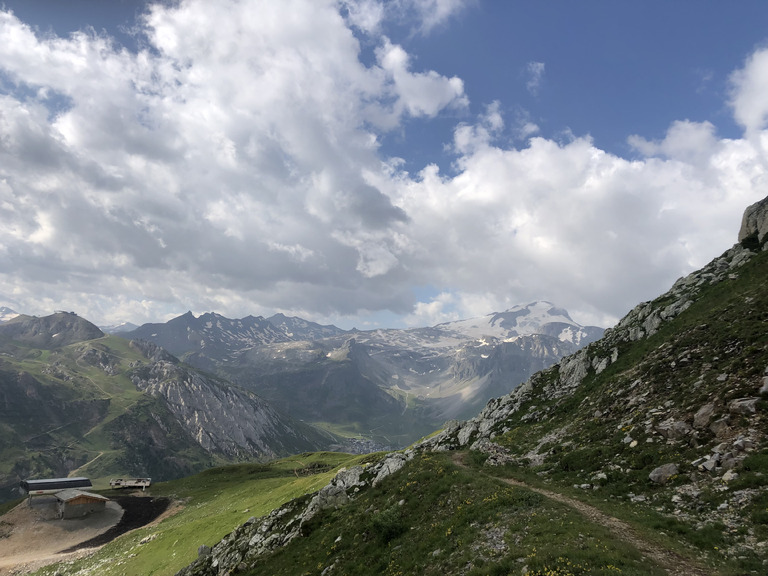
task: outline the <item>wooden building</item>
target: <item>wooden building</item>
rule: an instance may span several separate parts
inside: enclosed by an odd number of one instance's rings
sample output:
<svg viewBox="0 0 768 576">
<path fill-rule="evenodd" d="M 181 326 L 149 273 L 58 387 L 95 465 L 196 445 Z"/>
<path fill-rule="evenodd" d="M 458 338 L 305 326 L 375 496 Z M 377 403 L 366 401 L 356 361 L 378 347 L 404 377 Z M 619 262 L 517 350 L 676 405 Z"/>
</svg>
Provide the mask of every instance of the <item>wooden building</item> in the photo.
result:
<svg viewBox="0 0 768 576">
<path fill-rule="evenodd" d="M 79 518 L 92 513 L 104 511 L 109 498 L 96 494 L 75 489 L 67 489 L 56 493 L 55 497 L 58 503 L 58 513 L 59 517 L 64 519 Z"/>
</svg>

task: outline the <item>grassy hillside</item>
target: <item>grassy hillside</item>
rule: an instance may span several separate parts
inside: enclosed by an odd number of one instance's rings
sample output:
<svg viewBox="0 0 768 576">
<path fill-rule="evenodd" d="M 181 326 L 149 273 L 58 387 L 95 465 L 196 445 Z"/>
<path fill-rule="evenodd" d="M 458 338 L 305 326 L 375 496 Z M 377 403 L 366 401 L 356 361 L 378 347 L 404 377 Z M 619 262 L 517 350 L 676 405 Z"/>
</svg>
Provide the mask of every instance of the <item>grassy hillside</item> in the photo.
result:
<svg viewBox="0 0 768 576">
<path fill-rule="evenodd" d="M 327 510 L 306 528 L 306 537 L 295 540 L 286 548 L 262 559 L 245 574 L 254 575 L 336 574 L 341 575 L 373 574 L 476 575 L 525 573 L 529 574 L 662 575 L 663 571 L 641 557 L 640 553 L 601 525 L 587 521 L 577 512 L 565 505 L 549 500 L 526 488 L 508 485 L 491 477 L 457 466 L 447 453 L 418 455 L 407 467 L 339 510 Z"/>
<path fill-rule="evenodd" d="M 365 457 L 323 452 L 299 455 L 266 464 L 240 464 L 210 469 L 184 479 L 155 484 L 149 489 L 148 496 L 172 498 L 174 513 L 157 524 L 128 533 L 102 548 L 90 557 L 70 563 L 48 566 L 35 574 L 50 576 L 57 574 L 64 576 L 95 574 L 102 576 L 171 575 L 195 559 L 200 545 L 213 545 L 234 528 L 253 516 L 262 516 L 289 500 L 319 489 L 343 466 L 361 462 Z"/>
<path fill-rule="evenodd" d="M 768 561 L 768 401 L 765 391 L 768 373 L 768 292 L 764 289 L 768 271 L 768 252 L 763 251 L 729 269 L 730 262 L 740 262 L 738 253 L 716 261 L 702 271 L 680 281 L 669 293 L 636 309 L 620 325 L 575 358 L 536 375 L 523 389 L 490 405 L 484 414 L 442 439 L 444 446 L 470 445 L 482 438 L 488 443 L 482 458 L 505 464 L 493 468 L 495 473 L 586 501 L 651 533 L 655 532 L 709 566 L 710 574 L 763 574 Z M 650 478 L 662 465 L 671 467 L 668 478 Z M 663 319 L 664 311 L 679 311 Z"/>
</svg>

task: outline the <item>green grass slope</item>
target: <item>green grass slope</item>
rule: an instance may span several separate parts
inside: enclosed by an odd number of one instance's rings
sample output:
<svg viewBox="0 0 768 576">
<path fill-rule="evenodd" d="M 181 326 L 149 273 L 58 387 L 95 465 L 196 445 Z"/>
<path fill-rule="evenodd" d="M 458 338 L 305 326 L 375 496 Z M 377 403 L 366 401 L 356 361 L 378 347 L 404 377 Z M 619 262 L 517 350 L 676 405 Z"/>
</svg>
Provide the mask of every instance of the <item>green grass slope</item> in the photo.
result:
<svg viewBox="0 0 768 576">
<path fill-rule="evenodd" d="M 360 462 L 364 457 L 345 454 L 324 452 L 303 454 L 265 464 L 239 464 L 210 469 L 186 478 L 152 485 L 146 495 L 171 498 L 172 513 L 158 523 L 125 534 L 86 558 L 72 562 L 50 565 L 35 573 L 41 576 L 81 576 L 97 574 L 103 576 L 172 575 L 195 559 L 200 545 L 213 545 L 234 528 L 253 516 L 261 516 L 292 499 L 317 490 L 328 482 L 340 467 Z"/>
<path fill-rule="evenodd" d="M 737 253 L 728 255 L 733 268 L 723 258 L 677 284 L 673 290 L 654 301 L 640 306 L 614 329 L 575 358 L 536 375 L 521 391 L 491 403 L 484 413 L 435 442 L 445 447 L 474 446 L 483 450 L 489 462 L 500 463 L 494 473 L 557 491 L 590 503 L 637 526 L 648 535 L 659 534 L 690 557 L 705 563 L 712 574 L 764 574 L 768 561 L 768 400 L 764 391 L 768 375 L 768 293 L 764 288 L 768 272 L 768 252 L 760 250 L 747 259 Z M 675 465 L 669 478 L 653 481 L 650 475 L 662 465 Z M 489 442 L 484 448 L 474 444 L 479 439 Z M 676 310 L 664 320 L 663 311 Z"/>
<path fill-rule="evenodd" d="M 637 550 L 597 523 L 587 521 L 576 511 L 525 488 L 507 485 L 493 478 L 455 465 L 448 454 L 419 454 L 401 471 L 387 478 L 377 487 L 366 491 L 343 508 L 325 510 L 307 526 L 305 537 L 294 540 L 289 546 L 259 560 L 245 575 L 313 575 L 318 574 L 357 575 L 361 574 L 424 575 L 465 574 L 469 576 L 519 574 L 662 575 L 664 571 L 642 557 Z"/>
</svg>

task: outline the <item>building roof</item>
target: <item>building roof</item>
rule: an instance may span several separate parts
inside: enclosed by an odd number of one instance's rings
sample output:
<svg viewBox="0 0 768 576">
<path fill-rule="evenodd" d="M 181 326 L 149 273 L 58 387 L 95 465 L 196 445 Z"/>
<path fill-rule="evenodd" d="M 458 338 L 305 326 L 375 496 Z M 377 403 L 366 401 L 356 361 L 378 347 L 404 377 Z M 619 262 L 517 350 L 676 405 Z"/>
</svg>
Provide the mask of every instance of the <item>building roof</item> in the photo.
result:
<svg viewBox="0 0 768 576">
<path fill-rule="evenodd" d="M 37 479 L 28 479 L 24 481 L 30 485 L 53 482 L 65 482 L 86 481 L 90 483 L 89 479 L 84 477 L 68 477 L 66 478 L 59 478 Z"/>
<path fill-rule="evenodd" d="M 83 491 L 75 489 L 67 489 L 58 492 L 54 495 L 57 499 L 65 503 L 84 496 L 88 498 L 103 501 L 109 501 L 109 498 L 103 496 L 98 494 Z"/>
</svg>

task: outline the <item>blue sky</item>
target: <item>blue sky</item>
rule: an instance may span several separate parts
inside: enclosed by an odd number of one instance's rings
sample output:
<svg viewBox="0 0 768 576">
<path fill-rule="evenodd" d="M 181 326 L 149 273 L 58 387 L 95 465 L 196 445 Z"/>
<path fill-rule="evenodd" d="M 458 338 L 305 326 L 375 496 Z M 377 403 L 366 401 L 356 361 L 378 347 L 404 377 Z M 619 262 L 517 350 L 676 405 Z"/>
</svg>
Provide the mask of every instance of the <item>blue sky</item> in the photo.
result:
<svg viewBox="0 0 768 576">
<path fill-rule="evenodd" d="M 0 23 L 0 304 L 34 315 L 69 308 L 98 323 L 159 321 L 181 313 L 214 311 L 233 317 L 282 312 L 348 328 L 415 326 L 480 315 L 540 298 L 556 302 L 583 323 L 611 325 L 637 303 L 663 293 L 676 278 L 706 263 L 734 244 L 742 211 L 767 191 L 768 6 L 763 2 L 529 2 L 469 0 L 327 0 L 184 2 L 5 0 Z"/>
</svg>

